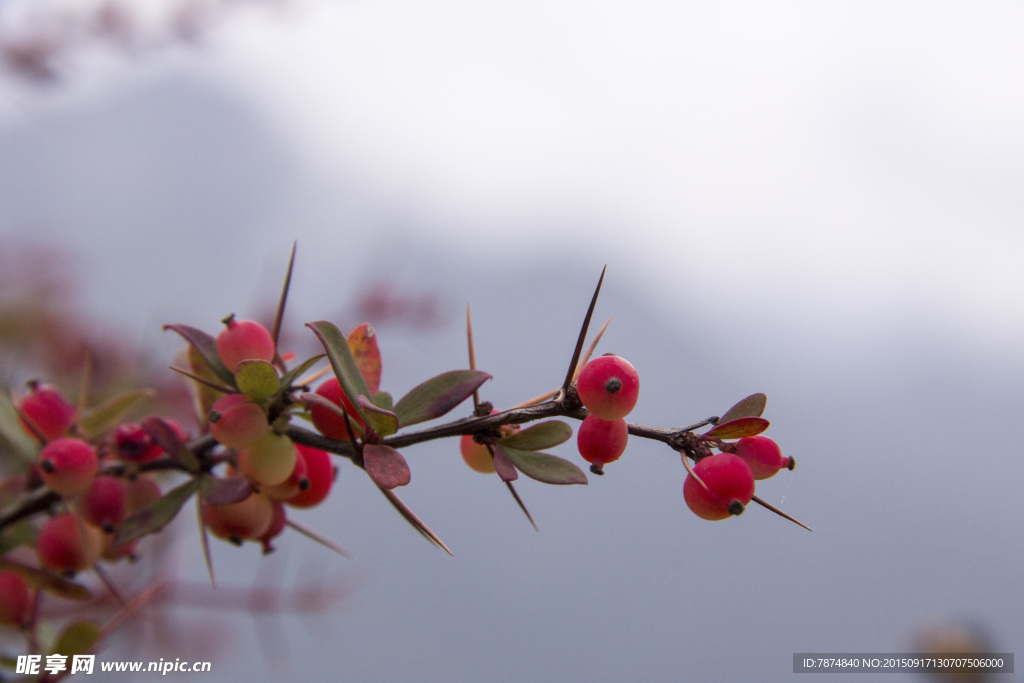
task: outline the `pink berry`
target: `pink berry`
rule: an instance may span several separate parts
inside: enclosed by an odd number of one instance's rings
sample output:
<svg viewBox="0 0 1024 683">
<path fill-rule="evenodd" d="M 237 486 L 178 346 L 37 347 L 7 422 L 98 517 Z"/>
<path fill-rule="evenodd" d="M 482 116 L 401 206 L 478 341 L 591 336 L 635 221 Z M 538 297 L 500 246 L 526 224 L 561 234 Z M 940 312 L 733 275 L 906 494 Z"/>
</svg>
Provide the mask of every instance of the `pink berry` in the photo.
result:
<svg viewBox="0 0 1024 683">
<path fill-rule="evenodd" d="M 249 320 L 236 320 L 233 315 L 224 320 L 226 328 L 220 332 L 216 338 L 216 346 L 221 360 L 228 370 L 234 373 L 240 361 L 254 359 L 272 362 L 275 356 L 275 347 L 273 339 L 267 329 L 257 322 Z"/>
<path fill-rule="evenodd" d="M 110 533 L 114 530 L 114 526 L 125 517 L 126 503 L 126 494 L 123 480 L 112 476 L 98 476 L 93 481 L 91 485 L 81 496 L 79 502 L 79 510 L 84 520 L 90 524 Z"/>
<path fill-rule="evenodd" d="M 310 416 L 315 427 L 320 433 L 329 438 L 340 440 L 349 440 L 349 434 L 344 417 L 328 408 L 315 404 L 310 407 Z M 337 377 L 331 377 L 323 382 L 317 389 L 315 393 L 343 407 L 352 423 L 354 432 L 358 436 L 359 430 L 366 427 L 352 403 L 345 394 Z"/>
<path fill-rule="evenodd" d="M 23 625 L 28 621 L 32 607 L 32 599 L 31 590 L 27 582 L 18 574 L 10 570 L 0 571 L 0 623 L 5 624 Z"/>
<path fill-rule="evenodd" d="M 260 539 L 268 530 L 273 520 L 273 506 L 270 498 L 262 494 L 254 492 L 242 501 L 226 505 L 214 506 L 204 502 L 201 506 L 201 516 L 208 530 L 215 536 L 240 545 L 243 541 Z"/>
<path fill-rule="evenodd" d="M 307 472 L 307 467 L 304 452 L 296 445 L 296 455 L 295 462 L 292 472 L 284 481 L 277 484 L 260 486 L 260 490 L 276 501 L 284 501 L 292 498 L 302 491 L 309 489 L 311 485 Z"/>
<path fill-rule="evenodd" d="M 768 437 L 758 435 L 740 439 L 734 446 L 734 454 L 746 461 L 750 467 L 756 480 L 763 480 L 774 476 L 780 469 L 785 468 L 792 470 L 795 466 L 795 461 L 791 458 L 783 455 L 778 444 Z"/>
<path fill-rule="evenodd" d="M 61 438 L 50 442 L 41 450 L 39 464 L 40 475 L 44 483 L 52 490 L 64 496 L 74 496 L 85 491 L 92 483 L 98 468 L 98 456 L 94 447 L 81 439 L 73 438 Z"/>
<path fill-rule="evenodd" d="M 273 551 L 274 549 L 270 542 L 275 538 L 282 533 L 286 525 L 287 517 L 283 504 L 280 500 L 272 500 L 272 515 L 271 522 L 266 532 L 258 539 L 262 545 L 264 555 Z"/>
<path fill-rule="evenodd" d="M 604 420 L 592 414 L 584 419 L 577 431 L 577 447 L 582 457 L 591 464 L 591 471 L 596 474 L 603 474 L 603 466 L 620 458 L 626 447 L 628 439 L 628 426 L 624 418 L 613 420 Z"/>
<path fill-rule="evenodd" d="M 683 488 L 684 498 L 689 508 L 699 517 L 709 520 L 719 520 L 741 514 L 754 495 L 755 482 L 752 471 L 745 461 L 733 454 L 723 452 L 701 459 L 692 469 L 708 488 L 705 488 L 690 475 L 686 477 Z"/>
<path fill-rule="evenodd" d="M 65 574 L 73 574 L 91 567 L 98 558 L 102 544 L 102 535 L 100 531 L 86 524 L 72 513 L 64 513 L 47 521 L 40 530 L 37 539 L 36 551 L 41 567 Z"/>
<path fill-rule="evenodd" d="M 638 400 L 639 382 L 635 368 L 625 359 L 612 355 L 604 355 L 589 361 L 581 370 L 576 383 L 577 393 L 582 403 L 591 413 L 604 420 L 615 420 L 623 418 L 631 412 Z"/>
<path fill-rule="evenodd" d="M 238 468 L 257 486 L 280 484 L 286 480 L 294 470 L 297 457 L 295 445 L 288 436 L 275 433 L 272 429 L 267 429 L 252 446 L 238 450 Z"/>
<path fill-rule="evenodd" d="M 306 470 L 306 475 L 309 481 L 308 488 L 300 490 L 297 494 L 285 501 L 289 505 L 294 507 L 305 508 L 316 506 L 326 498 L 331 490 L 336 472 L 329 453 L 325 451 L 300 444 L 296 444 L 297 451 L 305 462 Z"/>
<path fill-rule="evenodd" d="M 154 443 L 151 436 L 138 423 L 121 423 L 114 430 L 114 448 L 119 458 L 127 462 L 141 463 L 154 460 L 164 453 L 163 449 Z"/>
<path fill-rule="evenodd" d="M 22 415 L 29 421 L 46 441 L 52 441 L 66 434 L 77 418 L 77 409 L 61 393 L 56 387 L 48 384 L 32 384 L 30 392 L 19 401 L 17 406 Z M 22 427 L 30 434 L 35 434 L 25 420 L 20 420 Z"/>
<path fill-rule="evenodd" d="M 228 448 L 240 449 L 252 446 L 269 428 L 266 414 L 261 406 L 242 394 L 227 394 L 218 399 L 213 405 L 210 414 L 210 432 L 217 441 Z"/>
</svg>

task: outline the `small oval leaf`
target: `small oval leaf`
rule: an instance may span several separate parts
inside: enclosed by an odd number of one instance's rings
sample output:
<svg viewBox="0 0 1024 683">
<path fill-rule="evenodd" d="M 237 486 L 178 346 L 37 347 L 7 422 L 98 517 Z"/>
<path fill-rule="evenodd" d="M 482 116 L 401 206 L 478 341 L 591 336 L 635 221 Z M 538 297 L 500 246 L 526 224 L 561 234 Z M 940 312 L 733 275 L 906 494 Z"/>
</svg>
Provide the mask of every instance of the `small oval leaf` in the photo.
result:
<svg viewBox="0 0 1024 683">
<path fill-rule="evenodd" d="M 455 370 L 442 373 L 423 382 L 411 390 L 395 404 L 394 410 L 402 427 L 407 426 L 439 417 L 445 414 L 467 398 L 485 381 L 493 377 L 488 373 L 475 370 Z"/>
<path fill-rule="evenodd" d="M 356 365 L 359 369 L 369 389 L 368 395 L 372 395 L 379 391 L 382 370 L 381 357 L 374 328 L 367 323 L 362 323 L 350 332 L 347 339 L 350 350 Z"/>
<path fill-rule="evenodd" d="M 560 457 L 536 451 L 507 448 L 503 446 L 496 447 L 505 453 L 514 466 L 525 475 L 540 482 L 558 485 L 581 484 L 586 485 L 588 481 L 586 475 L 577 465 Z"/>
<path fill-rule="evenodd" d="M 236 368 L 235 379 L 239 391 L 254 401 L 262 401 L 275 394 L 279 386 L 279 379 L 276 368 L 270 363 L 264 360 L 252 359 L 241 361 Z"/>
<path fill-rule="evenodd" d="M 552 420 L 533 425 L 501 440 L 502 447 L 526 451 L 537 451 L 557 446 L 569 440 L 573 434 L 572 428 L 569 424 L 556 420 Z"/>
<path fill-rule="evenodd" d="M 503 481 L 508 482 L 515 481 L 518 477 L 518 472 L 506 452 L 498 445 L 494 443 L 494 452 L 493 461 L 496 472 Z"/>
<path fill-rule="evenodd" d="M 411 472 L 405 459 L 398 451 L 391 447 L 377 444 L 366 444 L 363 449 L 363 462 L 365 470 L 374 482 L 383 488 L 390 489 L 408 484 L 411 479 Z"/>
<path fill-rule="evenodd" d="M 163 496 L 140 509 L 119 524 L 114 534 L 113 545 L 117 546 L 132 542 L 148 534 L 157 532 L 161 529 L 175 517 L 183 504 L 200 488 L 201 478 L 197 477 L 189 480 L 173 489 Z"/>
<path fill-rule="evenodd" d="M 733 406 L 723 415 L 719 419 L 719 424 L 724 424 L 728 422 L 747 417 L 759 417 L 763 414 L 766 404 L 766 395 L 763 393 L 755 393 L 743 399 Z"/>
<path fill-rule="evenodd" d="M 737 439 L 749 436 L 753 436 L 761 433 L 769 427 L 769 421 L 759 417 L 746 417 L 719 424 L 703 435 L 723 439 Z"/>
</svg>

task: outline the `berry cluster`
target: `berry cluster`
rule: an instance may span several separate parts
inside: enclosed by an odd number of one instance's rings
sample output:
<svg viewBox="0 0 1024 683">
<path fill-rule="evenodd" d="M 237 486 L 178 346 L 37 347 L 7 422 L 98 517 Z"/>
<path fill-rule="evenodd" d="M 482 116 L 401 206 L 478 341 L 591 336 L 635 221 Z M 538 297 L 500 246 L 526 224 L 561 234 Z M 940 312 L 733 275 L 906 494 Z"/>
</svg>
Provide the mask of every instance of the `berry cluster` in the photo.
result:
<svg viewBox="0 0 1024 683">
<path fill-rule="evenodd" d="M 624 452 L 628 442 L 628 426 L 625 418 L 634 408 L 638 400 L 639 384 L 638 375 L 632 364 L 620 357 L 609 354 L 591 360 L 582 367 L 576 382 L 576 390 L 580 400 L 590 413 L 582 422 L 577 433 L 577 447 L 582 457 L 591 464 L 590 471 L 601 476 L 604 466 L 619 459 Z"/>
</svg>

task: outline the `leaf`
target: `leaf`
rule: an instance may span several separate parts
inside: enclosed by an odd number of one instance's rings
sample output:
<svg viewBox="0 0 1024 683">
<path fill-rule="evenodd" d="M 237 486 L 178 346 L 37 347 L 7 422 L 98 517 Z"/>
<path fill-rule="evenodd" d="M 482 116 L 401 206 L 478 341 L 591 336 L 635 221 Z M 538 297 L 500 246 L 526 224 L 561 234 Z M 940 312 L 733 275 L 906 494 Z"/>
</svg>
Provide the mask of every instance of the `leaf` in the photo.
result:
<svg viewBox="0 0 1024 683">
<path fill-rule="evenodd" d="M 24 520 L 6 528 L 0 535 L 0 556 L 5 555 L 12 550 L 18 547 L 25 546 L 34 546 L 37 540 L 38 532 L 35 526 L 28 520 Z M 23 480 L 20 485 L 24 486 Z"/>
<path fill-rule="evenodd" d="M 214 374 L 219 380 L 228 385 L 234 387 L 234 377 L 221 360 L 217 350 L 215 338 L 200 330 L 184 325 L 177 324 L 173 325 L 165 325 L 162 329 L 174 331 L 184 338 L 201 356 Z"/>
<path fill-rule="evenodd" d="M 467 398 L 485 381 L 493 377 L 488 373 L 475 370 L 455 370 L 442 373 L 421 383 L 412 389 L 395 404 L 394 411 L 398 415 L 399 424 L 403 427 L 439 417 L 445 414 Z"/>
<path fill-rule="evenodd" d="M 517 469 L 525 475 L 540 482 L 559 485 L 578 484 L 586 485 L 588 481 L 586 475 L 578 466 L 560 457 L 530 450 L 521 450 L 506 447 L 502 444 L 495 444 L 496 453 L 495 460 L 497 460 L 497 450 L 503 452 Z"/>
<path fill-rule="evenodd" d="M 326 356 L 326 354 L 319 354 L 308 359 L 294 368 L 288 371 L 281 377 L 279 387 L 281 389 L 288 388 L 297 378 L 320 360 Z"/>
<path fill-rule="evenodd" d="M 500 445 L 504 448 L 511 448 L 526 451 L 537 451 L 557 446 L 569 440 L 573 433 L 572 427 L 566 423 L 556 420 L 539 423 L 500 440 Z"/>
<path fill-rule="evenodd" d="M 398 428 L 398 421 L 397 416 L 394 412 L 378 407 L 364 396 L 359 396 L 359 405 L 365 416 L 368 424 L 376 432 L 378 437 L 383 438 L 394 434 Z"/>
<path fill-rule="evenodd" d="M 279 387 L 279 378 L 275 367 L 270 363 L 264 360 L 254 359 L 248 359 L 240 362 L 236 368 L 235 378 L 239 391 L 249 398 L 255 401 L 262 401 L 275 394 Z"/>
<path fill-rule="evenodd" d="M 165 451 L 169 458 L 181 465 L 191 472 L 197 472 L 199 468 L 199 462 L 196 456 L 179 437 L 177 431 L 161 418 L 153 416 L 145 418 L 139 426 L 148 434 L 154 443 Z"/>
<path fill-rule="evenodd" d="M 101 635 L 101 627 L 97 622 L 90 620 L 84 620 L 69 624 L 59 636 L 53 646 L 52 652 L 68 658 L 69 663 L 73 656 L 86 653 L 95 646 Z"/>
<path fill-rule="evenodd" d="M 374 328 L 367 323 L 362 323 L 350 332 L 347 338 L 348 345 L 354 360 L 368 387 L 367 395 L 372 395 L 379 391 L 382 370 L 380 353 Z"/>
<path fill-rule="evenodd" d="M 390 393 L 383 391 L 379 391 L 372 396 L 372 403 L 380 408 L 393 412 L 394 401 Z"/>
<path fill-rule="evenodd" d="M 141 389 L 121 393 L 109 399 L 98 405 L 84 411 L 79 424 L 88 439 L 92 439 L 101 436 L 110 432 L 134 409 L 143 402 L 156 396 L 156 392 L 151 389 Z"/>
<path fill-rule="evenodd" d="M 724 423 L 720 423 L 709 431 L 703 435 L 725 440 L 732 439 L 737 439 L 749 436 L 753 436 L 761 433 L 769 427 L 769 421 L 759 417 L 744 417 Z"/>
<path fill-rule="evenodd" d="M 23 464 L 27 465 L 34 462 L 36 454 L 39 448 L 39 443 L 32 437 L 28 435 L 22 427 L 12 399 L 8 392 L 5 390 L 0 392 L 0 451 L 8 448 L 19 457 Z"/>
<path fill-rule="evenodd" d="M 363 461 L 366 472 L 377 485 L 386 489 L 407 485 L 411 479 L 411 472 L 405 459 L 398 451 L 391 447 L 377 444 L 366 444 L 363 449 Z"/>
<path fill-rule="evenodd" d="M 237 477 L 221 478 L 211 477 L 203 477 L 202 492 L 202 498 L 204 502 L 214 506 L 219 506 L 237 503 L 249 497 L 253 491 L 252 483 L 244 477 Z"/>
<path fill-rule="evenodd" d="M 193 392 L 196 414 L 200 422 L 204 421 L 212 406 L 221 396 L 233 390 L 233 384 L 224 384 L 196 348 L 190 345 L 186 349 L 185 355 L 188 371 L 171 366 L 177 371 L 191 378 L 193 381 L 188 384 L 189 389 Z"/>
<path fill-rule="evenodd" d="M 90 591 L 85 587 L 51 573 L 43 571 L 4 557 L 0 557 L 0 570 L 11 571 L 16 573 L 29 583 L 44 591 L 65 599 L 81 601 L 86 601 L 92 598 Z"/>
<path fill-rule="evenodd" d="M 316 335 L 324 347 L 333 370 L 340 384 L 343 391 L 351 403 L 355 406 L 360 395 L 371 396 L 369 388 L 353 357 L 347 341 L 338 328 L 332 323 L 325 321 L 319 321 L 306 324 Z M 365 417 L 360 413 L 359 417 L 365 421 Z"/>
<path fill-rule="evenodd" d="M 766 395 L 763 393 L 755 393 L 743 399 L 729 409 L 723 416 L 719 418 L 719 424 L 723 424 L 738 419 L 748 417 L 759 417 L 763 414 L 766 403 Z"/>
<path fill-rule="evenodd" d="M 132 542 L 148 534 L 157 532 L 174 519 L 181 507 L 199 488 L 203 479 L 199 477 L 195 477 L 176 487 L 160 498 L 151 502 L 121 522 L 115 532 L 112 544 L 116 546 Z"/>
<path fill-rule="evenodd" d="M 503 481 L 508 482 L 514 481 L 518 479 L 518 472 L 506 452 L 496 444 L 492 444 L 493 448 L 493 461 L 496 472 Z"/>
</svg>

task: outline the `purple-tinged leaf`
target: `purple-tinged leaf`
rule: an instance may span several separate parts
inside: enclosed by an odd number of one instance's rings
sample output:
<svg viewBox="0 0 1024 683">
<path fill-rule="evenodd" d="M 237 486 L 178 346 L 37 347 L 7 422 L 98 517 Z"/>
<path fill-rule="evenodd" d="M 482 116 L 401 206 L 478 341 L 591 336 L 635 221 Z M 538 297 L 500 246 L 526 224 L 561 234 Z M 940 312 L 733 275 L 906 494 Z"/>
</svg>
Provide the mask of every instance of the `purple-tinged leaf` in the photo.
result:
<svg viewBox="0 0 1024 683">
<path fill-rule="evenodd" d="M 199 468 L 199 462 L 196 456 L 179 437 L 177 431 L 162 418 L 153 416 L 143 419 L 140 426 L 156 445 L 163 449 L 169 458 L 181 465 L 190 472 L 197 472 Z"/>
<path fill-rule="evenodd" d="M 0 571 L 11 571 L 17 574 L 27 582 L 39 589 L 64 599 L 83 601 L 91 599 L 92 595 L 87 588 L 55 574 L 32 567 L 0 555 Z"/>
<path fill-rule="evenodd" d="M 201 356 L 212 371 L 222 382 L 230 386 L 234 386 L 234 377 L 221 360 L 217 350 L 215 338 L 203 331 L 186 325 L 176 324 L 172 325 L 164 325 L 163 329 L 174 331 L 184 338 Z"/>
<path fill-rule="evenodd" d="M 389 501 L 408 523 L 411 525 L 428 540 L 442 549 L 451 556 L 451 551 L 437 535 L 421 520 L 408 507 L 391 489 L 380 488 L 381 491 Z"/>
<path fill-rule="evenodd" d="M 540 482 L 557 485 L 580 484 L 586 485 L 588 481 L 586 475 L 579 467 L 565 459 L 545 453 L 528 450 L 521 450 L 505 447 L 504 444 L 496 446 L 496 451 L 501 450 L 516 468 L 525 475 Z"/>
<path fill-rule="evenodd" d="M 496 472 L 503 481 L 508 482 L 514 481 L 518 479 L 518 472 L 505 451 L 498 444 L 493 444 L 493 461 Z"/>
<path fill-rule="evenodd" d="M 366 444 L 363 449 L 363 462 L 366 472 L 377 485 L 386 489 L 407 485 L 411 479 L 411 472 L 405 459 L 398 451 L 391 447 L 377 444 Z"/>
<path fill-rule="evenodd" d="M 184 503 L 200 488 L 201 478 L 195 477 L 176 487 L 160 498 L 151 502 L 127 518 L 121 521 L 114 534 L 113 545 L 117 546 L 132 542 L 148 534 L 155 533 L 160 530 L 175 517 Z"/>
<path fill-rule="evenodd" d="M 766 430 L 770 424 L 768 420 L 758 417 L 744 417 L 724 423 L 720 423 L 703 435 L 725 440 L 742 438 L 759 434 Z"/>
<path fill-rule="evenodd" d="M 719 418 L 719 425 L 742 418 L 751 417 L 761 417 L 764 411 L 766 404 L 766 395 L 763 393 L 755 393 L 743 399 L 729 409 L 723 416 Z"/>
<path fill-rule="evenodd" d="M 398 428 L 398 421 L 397 416 L 394 412 L 378 407 L 364 396 L 359 396 L 359 402 L 358 404 L 367 420 L 367 424 L 374 430 L 379 438 L 383 438 L 394 434 Z"/>
<path fill-rule="evenodd" d="M 253 491 L 252 483 L 245 477 L 220 478 L 211 476 L 203 478 L 202 493 L 203 501 L 214 506 L 219 506 L 237 503 L 249 497 Z"/>
<path fill-rule="evenodd" d="M 342 390 L 353 406 L 357 405 L 358 395 L 368 396 L 372 395 L 362 374 L 353 357 L 347 340 L 333 323 L 326 321 L 319 321 L 306 324 L 316 335 L 324 347 L 333 370 L 340 383 Z M 359 418 L 365 421 L 365 417 L 360 413 Z"/>
<path fill-rule="evenodd" d="M 121 393 L 103 402 L 84 411 L 79 421 L 79 427 L 87 438 L 92 439 L 111 432 L 134 409 L 143 402 L 156 396 L 156 392 L 151 389 L 141 389 Z"/>
<path fill-rule="evenodd" d="M 359 369 L 369 389 L 367 396 L 379 392 L 382 370 L 381 357 L 374 328 L 367 323 L 362 323 L 350 332 L 347 339 L 350 350 L 356 365 Z"/>
<path fill-rule="evenodd" d="M 488 373 L 475 370 L 455 370 L 443 373 L 427 380 L 412 389 L 395 404 L 394 410 L 402 427 L 422 422 L 442 416 L 466 399 L 485 381 L 493 377 Z"/>
<path fill-rule="evenodd" d="M 538 451 L 557 446 L 569 440 L 573 433 L 572 427 L 566 423 L 556 420 L 552 420 L 533 425 L 510 436 L 501 439 L 501 447 L 506 448 L 511 448 L 523 451 Z"/>
</svg>

